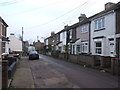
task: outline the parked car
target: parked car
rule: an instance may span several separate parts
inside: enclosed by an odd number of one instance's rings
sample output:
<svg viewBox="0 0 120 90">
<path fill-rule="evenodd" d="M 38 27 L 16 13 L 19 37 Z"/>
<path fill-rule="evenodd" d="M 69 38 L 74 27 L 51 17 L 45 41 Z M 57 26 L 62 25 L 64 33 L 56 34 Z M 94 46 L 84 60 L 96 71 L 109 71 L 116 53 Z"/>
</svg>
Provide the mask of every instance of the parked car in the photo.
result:
<svg viewBox="0 0 120 90">
<path fill-rule="evenodd" d="M 38 59 L 39 59 L 39 55 L 37 51 L 32 51 L 30 52 L 29 53 L 29 60 Z"/>
</svg>

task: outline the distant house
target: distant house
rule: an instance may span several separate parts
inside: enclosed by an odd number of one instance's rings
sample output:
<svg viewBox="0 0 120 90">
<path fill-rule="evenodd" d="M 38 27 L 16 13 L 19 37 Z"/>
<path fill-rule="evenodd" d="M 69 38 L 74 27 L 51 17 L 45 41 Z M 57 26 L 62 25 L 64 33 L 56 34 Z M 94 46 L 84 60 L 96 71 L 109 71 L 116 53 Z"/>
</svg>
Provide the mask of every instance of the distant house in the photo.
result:
<svg viewBox="0 0 120 90">
<path fill-rule="evenodd" d="M 67 38 L 68 46 L 69 46 L 68 49 L 69 52 L 67 53 L 72 54 L 76 54 L 80 51 L 80 47 L 78 51 L 77 45 L 78 47 L 78 43 L 75 42 L 78 40 L 76 36 L 77 33 L 75 32 L 77 32 L 76 29 L 79 25 L 77 22 L 76 24 L 72 25 L 68 31 L 68 40 Z"/>
<path fill-rule="evenodd" d="M 23 46 L 22 44 L 24 53 L 27 53 L 28 51 L 28 47 L 30 46 L 28 41 L 23 41 Z"/>
<path fill-rule="evenodd" d="M 68 26 L 63 27 L 65 28 L 59 32 L 60 37 L 60 41 L 58 45 L 59 49 L 59 50 L 61 53 L 65 53 L 69 51 L 65 51 L 67 50 L 67 46 L 68 42 L 67 43 L 68 39 L 67 41 L 68 37 L 68 33 L 67 35 L 68 30 L 70 30 L 70 26 L 66 25 Z"/>
<path fill-rule="evenodd" d="M 9 51 L 10 53 L 15 52 L 21 53 L 23 51 L 22 48 L 22 41 L 17 38 L 14 34 L 10 34 L 9 39 L 10 40 L 9 45 Z"/>
<path fill-rule="evenodd" d="M 116 44 L 115 32 L 116 30 L 116 14 L 114 10 L 115 10 L 115 6 L 117 6 L 113 3 L 108 2 L 110 3 L 105 4 L 105 10 L 92 16 L 91 19 L 91 51 L 93 55 L 109 56 L 116 56 L 116 48 L 115 50 Z"/>
<path fill-rule="evenodd" d="M 59 50 L 59 46 L 57 46 L 61 43 L 60 40 L 60 33 L 59 32 L 55 34 L 55 50 Z"/>
<path fill-rule="evenodd" d="M 33 46 L 34 46 L 36 51 L 40 53 L 43 53 L 44 47 L 44 43 L 40 42 L 40 40 L 36 41 L 38 42 L 33 42 Z"/>
<path fill-rule="evenodd" d="M 0 57 L 1 59 L 1 55 L 4 53 L 8 53 L 8 48 L 7 48 L 9 40 L 8 41 L 7 34 L 7 28 L 8 26 L 4 20 L 0 17 Z"/>
</svg>

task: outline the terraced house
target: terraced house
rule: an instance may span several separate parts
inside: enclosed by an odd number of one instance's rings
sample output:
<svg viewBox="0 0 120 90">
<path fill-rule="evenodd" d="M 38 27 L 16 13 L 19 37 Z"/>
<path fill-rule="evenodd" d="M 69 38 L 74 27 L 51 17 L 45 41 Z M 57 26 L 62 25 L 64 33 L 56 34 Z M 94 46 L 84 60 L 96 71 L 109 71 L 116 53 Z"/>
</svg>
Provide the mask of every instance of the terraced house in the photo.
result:
<svg viewBox="0 0 120 90">
<path fill-rule="evenodd" d="M 91 51 L 93 55 L 109 56 L 114 57 L 117 55 L 118 48 L 117 50 L 116 45 L 116 33 L 115 34 L 116 30 L 117 30 L 117 32 L 119 32 L 119 30 L 116 29 L 118 28 L 118 25 L 119 21 L 117 21 L 118 16 L 116 18 L 116 15 L 118 15 L 118 14 L 118 10 L 116 14 L 116 9 L 120 6 L 117 4 L 115 4 L 110 2 L 106 4 L 105 5 L 105 10 L 92 16 L 91 19 Z"/>
<path fill-rule="evenodd" d="M 7 34 L 7 28 L 8 26 L 4 20 L 0 17 L 0 58 L 1 60 L 1 55 L 4 53 L 8 53 L 8 41 L 9 41 L 6 34 Z"/>
<path fill-rule="evenodd" d="M 105 4 L 105 9 L 102 11 L 90 17 L 86 17 L 86 15 L 85 14 L 81 14 L 81 15 L 79 18 L 79 22 L 76 23 L 70 26 L 65 26 L 65 28 L 63 30 L 59 31 L 59 42 L 56 44 L 54 44 L 60 52 L 59 56 L 61 59 L 61 57 L 68 60 L 76 63 L 83 62 L 93 66 L 97 66 L 104 67 L 108 68 L 113 67 L 113 58 L 120 58 L 120 2 L 117 3 L 117 4 L 110 2 L 109 2 Z M 118 64 L 115 65 L 118 67 Z"/>
</svg>

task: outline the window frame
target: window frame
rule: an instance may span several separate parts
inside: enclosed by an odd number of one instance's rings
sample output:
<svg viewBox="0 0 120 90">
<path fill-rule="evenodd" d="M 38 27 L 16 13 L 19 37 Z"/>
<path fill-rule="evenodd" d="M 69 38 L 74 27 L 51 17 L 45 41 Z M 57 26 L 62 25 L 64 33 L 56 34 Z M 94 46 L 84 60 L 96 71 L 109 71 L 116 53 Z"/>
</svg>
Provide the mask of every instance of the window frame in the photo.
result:
<svg viewBox="0 0 120 90">
<path fill-rule="evenodd" d="M 103 17 L 96 19 L 94 22 L 94 31 L 101 30 L 101 29 L 105 29 L 105 17 Z"/>
<path fill-rule="evenodd" d="M 88 53 L 88 46 L 89 48 L 88 43 L 89 45 L 88 41 L 84 41 L 86 42 L 82 42 L 81 45 L 81 52 L 84 53 Z M 86 44 L 87 44 L 87 45 L 86 46 Z"/>
<path fill-rule="evenodd" d="M 87 25 L 83 25 L 82 27 L 81 25 L 81 33 L 87 33 L 88 31 L 88 26 Z"/>
<path fill-rule="evenodd" d="M 81 49 L 80 45 L 76 45 L 76 52 L 78 55 L 81 51 Z M 79 46 L 79 50 L 78 48 Z"/>
<path fill-rule="evenodd" d="M 95 54 L 100 55 L 102 54 L 102 42 L 101 41 L 97 41 L 95 42 Z M 101 46 L 100 47 L 98 46 L 96 47 L 96 45 L 97 43 L 101 43 Z M 100 51 L 101 51 L 101 52 Z M 99 53 L 100 52 L 100 53 Z"/>
</svg>

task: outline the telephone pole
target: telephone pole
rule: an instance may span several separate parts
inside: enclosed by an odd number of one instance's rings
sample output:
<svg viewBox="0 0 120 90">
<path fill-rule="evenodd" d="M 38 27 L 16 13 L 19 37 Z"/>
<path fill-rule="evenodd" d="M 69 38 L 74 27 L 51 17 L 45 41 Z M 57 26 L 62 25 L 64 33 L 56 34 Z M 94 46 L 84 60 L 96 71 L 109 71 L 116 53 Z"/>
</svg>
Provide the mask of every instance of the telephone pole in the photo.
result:
<svg viewBox="0 0 120 90">
<path fill-rule="evenodd" d="M 22 28 L 22 43 L 23 41 L 23 33 L 24 35 L 23 26 Z"/>
<path fill-rule="evenodd" d="M 23 26 L 22 29 L 22 56 L 24 52 L 24 48 L 23 39 L 23 33 L 24 35 Z"/>
</svg>

